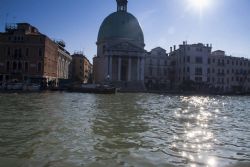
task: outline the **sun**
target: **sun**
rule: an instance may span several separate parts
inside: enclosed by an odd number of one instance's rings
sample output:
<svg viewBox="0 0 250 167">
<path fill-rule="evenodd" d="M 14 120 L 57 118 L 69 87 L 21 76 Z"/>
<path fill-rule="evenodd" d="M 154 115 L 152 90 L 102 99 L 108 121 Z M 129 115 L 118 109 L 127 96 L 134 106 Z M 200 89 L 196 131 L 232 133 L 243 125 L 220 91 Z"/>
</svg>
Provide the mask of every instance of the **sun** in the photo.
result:
<svg viewBox="0 0 250 167">
<path fill-rule="evenodd" d="M 187 0 L 189 1 L 189 5 L 193 8 L 197 10 L 201 10 L 200 11 L 204 10 L 204 9 L 209 7 L 211 4 L 211 0 Z"/>
</svg>

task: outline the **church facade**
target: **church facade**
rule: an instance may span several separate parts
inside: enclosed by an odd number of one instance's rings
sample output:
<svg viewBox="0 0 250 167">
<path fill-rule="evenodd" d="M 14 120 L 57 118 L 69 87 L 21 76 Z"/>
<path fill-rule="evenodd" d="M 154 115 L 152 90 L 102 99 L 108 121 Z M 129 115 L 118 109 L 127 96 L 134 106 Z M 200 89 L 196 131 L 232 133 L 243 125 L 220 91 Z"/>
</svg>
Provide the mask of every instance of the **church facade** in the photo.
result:
<svg viewBox="0 0 250 167">
<path fill-rule="evenodd" d="M 95 83 L 100 83 L 109 82 L 113 84 L 117 87 L 121 88 L 121 90 L 132 91 L 144 90 L 144 68 L 146 51 L 144 49 L 145 46 L 144 41 L 144 36 L 141 28 L 137 19 L 131 14 L 127 10 L 127 0 L 117 0 L 117 11 L 111 14 L 106 18 L 104 20 L 101 26 L 98 34 L 97 45 L 97 55 L 93 59 L 93 69 L 94 79 Z"/>
</svg>

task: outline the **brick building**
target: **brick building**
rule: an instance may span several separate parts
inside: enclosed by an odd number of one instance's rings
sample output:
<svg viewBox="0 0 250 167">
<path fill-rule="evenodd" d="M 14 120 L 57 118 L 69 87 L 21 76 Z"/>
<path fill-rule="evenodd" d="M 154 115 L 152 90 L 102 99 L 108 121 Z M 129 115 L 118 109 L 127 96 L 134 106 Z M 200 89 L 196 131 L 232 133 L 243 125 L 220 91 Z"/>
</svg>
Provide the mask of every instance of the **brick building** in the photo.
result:
<svg viewBox="0 0 250 167">
<path fill-rule="evenodd" d="M 92 78 L 92 65 L 86 57 L 86 56 L 82 55 L 84 54 L 82 53 L 78 52 L 80 53 L 75 53 L 72 55 L 71 70 L 71 76 L 73 80 L 74 81 L 78 81 L 82 83 L 87 83 L 91 82 Z"/>
<path fill-rule="evenodd" d="M 46 83 L 51 83 L 52 80 L 56 84 L 59 78 L 68 79 L 68 68 L 72 58 L 69 53 L 64 49 L 65 45 L 63 42 L 55 42 L 45 35 L 39 32 L 37 28 L 27 23 L 18 23 L 16 24 L 6 25 L 5 32 L 0 33 L 0 83 L 9 82 L 32 82 L 41 83 L 42 81 Z"/>
</svg>

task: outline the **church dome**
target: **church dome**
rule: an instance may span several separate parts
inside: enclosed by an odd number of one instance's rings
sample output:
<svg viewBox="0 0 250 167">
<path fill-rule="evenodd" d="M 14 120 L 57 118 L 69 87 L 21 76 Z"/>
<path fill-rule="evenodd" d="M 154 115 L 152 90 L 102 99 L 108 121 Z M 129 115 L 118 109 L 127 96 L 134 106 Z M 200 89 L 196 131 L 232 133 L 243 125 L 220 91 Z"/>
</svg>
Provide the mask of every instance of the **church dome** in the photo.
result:
<svg viewBox="0 0 250 167">
<path fill-rule="evenodd" d="M 98 42 L 99 42 L 111 39 L 124 39 L 136 41 L 144 44 L 144 38 L 142 30 L 137 19 L 131 14 L 126 11 L 118 11 L 109 15 L 103 22 L 99 30 L 98 37 Z"/>
</svg>

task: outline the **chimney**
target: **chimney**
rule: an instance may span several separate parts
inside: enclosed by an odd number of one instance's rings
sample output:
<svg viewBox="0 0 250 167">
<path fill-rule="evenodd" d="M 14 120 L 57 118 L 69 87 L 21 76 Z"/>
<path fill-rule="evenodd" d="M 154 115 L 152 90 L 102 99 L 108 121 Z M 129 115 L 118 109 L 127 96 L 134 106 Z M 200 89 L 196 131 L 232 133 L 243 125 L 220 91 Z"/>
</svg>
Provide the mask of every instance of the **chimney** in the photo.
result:
<svg viewBox="0 0 250 167">
<path fill-rule="evenodd" d="M 173 49 L 172 51 L 172 47 L 170 47 L 170 53 L 172 53 Z"/>
<path fill-rule="evenodd" d="M 185 41 L 183 41 L 183 45 L 185 45 Z"/>
<path fill-rule="evenodd" d="M 174 52 L 176 49 L 176 45 L 174 45 Z"/>
</svg>

